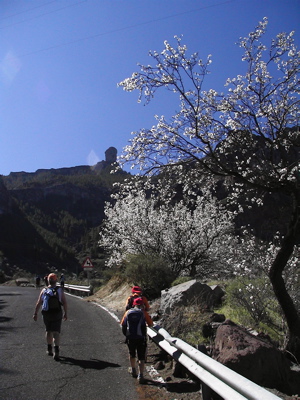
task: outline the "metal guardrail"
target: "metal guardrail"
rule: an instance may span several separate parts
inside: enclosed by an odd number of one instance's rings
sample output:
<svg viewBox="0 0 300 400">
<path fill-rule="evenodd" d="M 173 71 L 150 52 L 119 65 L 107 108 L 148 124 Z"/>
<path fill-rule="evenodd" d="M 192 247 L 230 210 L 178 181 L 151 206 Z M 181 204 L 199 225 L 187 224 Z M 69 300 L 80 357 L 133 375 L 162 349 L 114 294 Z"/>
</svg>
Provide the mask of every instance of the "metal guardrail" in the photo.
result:
<svg viewBox="0 0 300 400">
<path fill-rule="evenodd" d="M 203 400 L 210 399 L 210 392 L 209 388 L 220 395 L 225 400 L 282 400 L 282 399 L 225 366 L 181 340 L 170 336 L 169 332 L 158 326 L 153 328 L 147 327 L 147 333 L 153 341 L 184 366 L 192 373 L 202 381 L 202 394 Z"/>
<path fill-rule="evenodd" d="M 90 295 L 92 291 L 92 287 L 90 286 L 72 285 L 68 284 L 64 284 L 64 288 L 65 290 L 67 289 L 71 294 L 71 292 L 75 292 L 76 295 L 76 292 L 83 292 L 87 295 Z"/>
</svg>

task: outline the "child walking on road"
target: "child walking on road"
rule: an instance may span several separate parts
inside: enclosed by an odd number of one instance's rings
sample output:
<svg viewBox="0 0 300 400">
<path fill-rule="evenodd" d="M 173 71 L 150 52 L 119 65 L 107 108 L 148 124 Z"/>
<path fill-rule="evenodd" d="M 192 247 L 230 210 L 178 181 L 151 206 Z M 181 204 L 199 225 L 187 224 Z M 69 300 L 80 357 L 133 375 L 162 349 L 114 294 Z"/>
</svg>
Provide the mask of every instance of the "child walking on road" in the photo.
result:
<svg viewBox="0 0 300 400">
<path fill-rule="evenodd" d="M 126 338 L 126 342 L 128 347 L 129 353 L 129 358 L 131 370 L 130 371 L 132 376 L 138 379 L 139 383 L 144 383 L 144 372 L 145 358 L 147 345 L 147 341 L 146 337 L 147 331 L 145 318 L 143 310 L 144 304 L 142 298 L 136 298 L 133 302 L 133 308 L 126 311 L 121 321 L 122 331 Z M 136 362 L 136 354 L 138 357 L 138 366 L 139 372 L 137 375 Z"/>
</svg>

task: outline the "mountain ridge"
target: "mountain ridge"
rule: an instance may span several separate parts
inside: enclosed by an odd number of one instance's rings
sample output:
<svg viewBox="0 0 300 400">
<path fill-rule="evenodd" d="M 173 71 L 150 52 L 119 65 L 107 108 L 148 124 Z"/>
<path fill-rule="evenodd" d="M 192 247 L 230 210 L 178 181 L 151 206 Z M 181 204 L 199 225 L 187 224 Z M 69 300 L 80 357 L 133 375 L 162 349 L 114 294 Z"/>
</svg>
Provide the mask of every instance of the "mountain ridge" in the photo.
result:
<svg viewBox="0 0 300 400">
<path fill-rule="evenodd" d="M 123 171 L 113 174 L 111 172 L 116 162 L 117 149 L 111 147 L 105 153 L 106 159 L 99 162 L 94 166 L 77 166 L 68 168 L 48 169 L 39 169 L 35 172 L 12 172 L 7 176 L 0 176 L 0 261 L 6 265 L 16 264 L 23 269 L 41 274 L 46 273 L 49 268 L 62 269 L 77 273 L 81 265 L 82 258 L 92 255 L 96 263 L 103 263 L 103 255 L 97 244 L 97 240 L 101 223 L 104 217 L 104 208 L 105 202 L 110 201 L 110 195 L 114 190 L 113 183 L 121 181 L 130 174 Z"/>
</svg>

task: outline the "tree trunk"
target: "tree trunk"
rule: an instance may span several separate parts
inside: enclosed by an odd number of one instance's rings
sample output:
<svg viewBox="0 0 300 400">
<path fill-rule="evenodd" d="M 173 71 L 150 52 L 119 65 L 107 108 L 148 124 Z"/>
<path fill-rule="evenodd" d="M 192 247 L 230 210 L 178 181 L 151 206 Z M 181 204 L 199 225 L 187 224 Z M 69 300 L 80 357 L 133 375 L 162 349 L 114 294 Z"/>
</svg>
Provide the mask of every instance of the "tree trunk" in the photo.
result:
<svg viewBox="0 0 300 400">
<path fill-rule="evenodd" d="M 196 272 L 197 274 L 196 268 L 195 264 L 194 266 L 193 264 L 190 269 L 189 275 L 191 278 L 195 278 Z"/>
<path fill-rule="evenodd" d="M 300 315 L 295 305 L 286 288 L 283 276 L 283 272 L 293 251 L 299 237 L 300 225 L 299 213 L 300 209 L 299 192 L 297 202 L 296 200 L 293 214 L 289 229 L 284 239 L 281 247 L 270 269 L 269 276 L 276 297 L 280 305 L 285 316 L 289 331 L 287 350 L 292 353 L 300 363 Z"/>
</svg>

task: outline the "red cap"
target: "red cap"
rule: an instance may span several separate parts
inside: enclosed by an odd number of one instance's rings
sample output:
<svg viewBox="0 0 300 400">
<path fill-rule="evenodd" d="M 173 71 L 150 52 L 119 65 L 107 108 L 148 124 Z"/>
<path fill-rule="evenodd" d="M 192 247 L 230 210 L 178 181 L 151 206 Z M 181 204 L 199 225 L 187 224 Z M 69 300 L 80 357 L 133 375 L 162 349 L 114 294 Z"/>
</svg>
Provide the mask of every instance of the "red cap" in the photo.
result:
<svg viewBox="0 0 300 400">
<path fill-rule="evenodd" d="M 144 303 L 142 298 L 136 298 L 135 300 L 134 298 L 133 305 L 134 306 L 139 305 L 143 305 Z"/>
<path fill-rule="evenodd" d="M 138 286 L 134 286 L 132 289 L 132 293 L 142 293 L 142 289 Z"/>
</svg>

